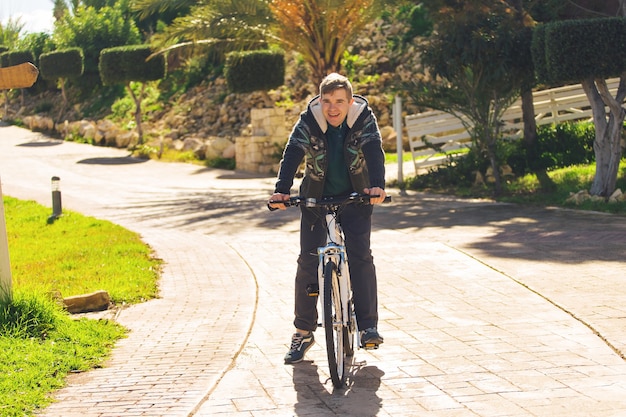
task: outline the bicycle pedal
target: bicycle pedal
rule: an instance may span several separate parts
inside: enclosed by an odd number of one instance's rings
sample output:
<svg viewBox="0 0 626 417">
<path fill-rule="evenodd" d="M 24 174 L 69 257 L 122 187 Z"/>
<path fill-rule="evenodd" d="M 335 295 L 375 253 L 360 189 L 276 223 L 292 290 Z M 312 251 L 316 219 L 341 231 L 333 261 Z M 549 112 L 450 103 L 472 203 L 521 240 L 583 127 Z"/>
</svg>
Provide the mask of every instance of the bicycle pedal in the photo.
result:
<svg viewBox="0 0 626 417">
<path fill-rule="evenodd" d="M 306 291 L 308 296 L 315 297 L 319 296 L 319 287 L 317 284 L 307 285 Z"/>
<path fill-rule="evenodd" d="M 379 344 L 373 343 L 367 343 L 362 346 L 363 349 L 368 350 L 375 350 L 379 348 Z"/>
</svg>

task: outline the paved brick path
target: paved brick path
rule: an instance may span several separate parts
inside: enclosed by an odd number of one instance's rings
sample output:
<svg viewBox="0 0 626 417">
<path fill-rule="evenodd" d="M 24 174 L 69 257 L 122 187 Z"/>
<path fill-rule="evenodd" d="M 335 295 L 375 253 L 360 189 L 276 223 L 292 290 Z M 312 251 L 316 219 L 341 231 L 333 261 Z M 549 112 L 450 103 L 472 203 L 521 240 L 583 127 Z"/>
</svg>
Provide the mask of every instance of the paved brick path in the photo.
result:
<svg viewBox="0 0 626 417">
<path fill-rule="evenodd" d="M 130 161 L 124 151 L 53 141 L 22 129 L 0 126 L 0 177 L 4 194 L 50 204 L 50 176 L 60 175 L 64 208 L 111 220 L 141 234 L 166 263 L 158 299 L 120 310 L 116 319 L 131 330 L 129 337 L 120 342 L 104 368 L 71 377 L 68 386 L 55 394 L 58 401 L 40 413 L 47 416 L 513 416 L 626 416 L 626 340 L 623 254 L 626 248 L 626 218 L 602 214 L 536 209 L 416 193 L 402 196 L 395 190 L 393 204 L 376 208 L 373 248 L 379 274 L 380 328 L 386 343 L 376 352 L 357 351 L 346 389 L 333 390 L 327 371 L 322 331 L 305 362 L 292 367 L 281 364 L 291 334 L 293 277 L 297 247 L 297 211 L 267 213 L 263 203 L 272 188 L 272 178 L 255 178 L 189 165 Z"/>
</svg>

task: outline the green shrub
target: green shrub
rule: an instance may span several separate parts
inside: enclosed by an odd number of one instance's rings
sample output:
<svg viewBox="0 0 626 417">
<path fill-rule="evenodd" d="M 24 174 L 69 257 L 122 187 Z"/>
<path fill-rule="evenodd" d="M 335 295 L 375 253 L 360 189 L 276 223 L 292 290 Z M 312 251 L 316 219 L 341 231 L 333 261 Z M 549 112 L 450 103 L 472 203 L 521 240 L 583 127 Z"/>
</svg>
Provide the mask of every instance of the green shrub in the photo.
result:
<svg viewBox="0 0 626 417">
<path fill-rule="evenodd" d="M 225 71 L 225 76 L 230 90 L 236 93 L 247 93 L 255 91 L 265 91 L 276 88 L 284 84 L 285 70 L 285 59 L 283 51 L 273 50 L 255 50 L 257 51 L 235 52 L 231 52 L 226 56 Z"/>
<path fill-rule="evenodd" d="M 595 129 L 592 122 L 566 122 L 564 123 L 540 126 L 537 130 L 537 142 L 535 148 L 529 152 L 521 140 L 515 142 L 512 154 L 507 157 L 507 161 L 517 175 L 521 175 L 539 170 L 548 170 L 582 164 L 587 164 L 595 161 L 595 156 L 593 145 L 595 138 Z"/>
<path fill-rule="evenodd" d="M 118 2 L 116 7 L 102 7 L 98 9 L 81 5 L 74 9 L 74 13 L 66 13 L 55 25 L 54 37 L 59 49 L 65 49 L 73 47 L 81 48 L 84 55 L 84 72 L 82 76 L 73 80 L 71 84 L 79 88 L 80 92 L 85 95 L 91 95 L 100 88 L 101 82 L 98 67 L 100 52 L 104 49 L 124 45 L 141 43 L 141 36 L 133 19 L 129 18 L 128 2 Z"/>
<path fill-rule="evenodd" d="M 126 84 L 131 81 L 144 82 L 158 80 L 165 76 L 166 66 L 164 55 L 160 54 L 148 59 L 152 53 L 152 49 L 147 45 L 131 45 L 109 48 L 105 49 L 101 51 L 99 65 L 99 70 L 102 81 L 104 85 Z"/>
<path fill-rule="evenodd" d="M 450 156 L 444 166 L 431 168 L 428 173 L 411 178 L 406 181 L 406 188 L 417 190 L 431 189 L 444 190 L 452 188 L 464 189 L 472 187 L 476 177 L 476 172 L 485 172 L 488 164 L 488 160 L 477 153 L 474 147 L 467 154 L 457 157 Z"/>
<path fill-rule="evenodd" d="M 42 79 L 55 80 L 61 78 L 75 78 L 82 75 L 84 68 L 84 60 L 81 48 L 69 48 L 67 49 L 54 51 L 42 54 L 39 59 L 39 67 Z"/>
<path fill-rule="evenodd" d="M 526 149 L 522 140 L 509 141 L 504 139 L 497 143 L 496 156 L 501 165 L 506 163 L 512 168 L 515 175 L 520 176 L 542 170 L 551 170 L 584 164 L 594 163 L 595 159 L 593 144 L 595 137 L 595 129 L 592 122 L 566 122 L 562 124 L 539 126 L 536 147 L 530 151 Z M 480 156 L 473 147 L 465 156 L 450 158 L 444 166 L 434 168 L 428 173 L 407 180 L 406 187 L 410 189 L 468 189 L 473 187 L 477 172 L 485 174 L 489 166 L 488 160 Z M 533 158 L 529 154 L 538 155 Z"/>
<path fill-rule="evenodd" d="M 595 19 L 574 20 L 554 22 L 546 25 L 544 34 L 545 40 L 545 67 L 538 71 L 539 74 L 547 73 L 549 79 L 559 80 L 563 82 L 577 82 L 589 77 L 600 78 L 618 77 L 626 67 L 626 20 L 622 18 L 601 18 Z M 541 57 L 537 55 L 539 59 L 534 65 L 541 64 Z M 540 32 L 535 31 L 537 36 L 541 36 Z"/>
<path fill-rule="evenodd" d="M 236 160 L 233 158 L 225 158 L 220 157 L 212 159 L 206 161 L 206 166 L 209 167 L 228 170 L 234 170 L 236 167 Z"/>
<path fill-rule="evenodd" d="M 28 62 L 35 64 L 35 60 L 34 56 L 32 52 L 27 50 L 23 50 L 19 51 L 11 51 L 5 53 L 7 58 L 6 66 L 12 66 L 17 65 Z M 5 66 L 3 61 L 3 66 Z"/>
</svg>

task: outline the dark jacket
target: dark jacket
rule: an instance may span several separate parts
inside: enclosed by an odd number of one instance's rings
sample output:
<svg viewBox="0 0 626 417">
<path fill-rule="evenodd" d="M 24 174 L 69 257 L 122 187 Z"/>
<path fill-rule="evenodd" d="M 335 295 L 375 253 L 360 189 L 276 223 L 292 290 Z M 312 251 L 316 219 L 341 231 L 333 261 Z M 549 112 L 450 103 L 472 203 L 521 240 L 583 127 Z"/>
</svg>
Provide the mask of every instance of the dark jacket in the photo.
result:
<svg viewBox="0 0 626 417">
<path fill-rule="evenodd" d="M 318 199 L 322 197 L 328 161 L 326 153 L 328 142 L 325 134 L 328 126 L 322 112 L 320 95 L 311 100 L 290 134 L 281 162 L 275 192 L 289 195 L 297 169 L 305 157 L 305 173 L 300 189 L 300 196 Z M 347 164 L 351 182 L 355 192 L 362 193 L 364 188 L 376 187 L 385 188 L 384 152 L 382 146 L 382 140 L 376 119 L 366 99 L 354 94 L 354 101 L 347 115 L 348 132 L 344 144 L 344 157 Z"/>
</svg>

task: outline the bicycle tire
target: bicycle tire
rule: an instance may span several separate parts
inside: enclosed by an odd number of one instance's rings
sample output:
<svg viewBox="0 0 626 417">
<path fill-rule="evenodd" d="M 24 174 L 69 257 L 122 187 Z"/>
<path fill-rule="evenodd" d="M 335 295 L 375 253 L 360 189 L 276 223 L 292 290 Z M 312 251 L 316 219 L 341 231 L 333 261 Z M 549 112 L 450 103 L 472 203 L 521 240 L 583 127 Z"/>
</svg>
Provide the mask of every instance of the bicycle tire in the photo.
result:
<svg viewBox="0 0 626 417">
<path fill-rule="evenodd" d="M 348 357 L 354 357 L 354 350 L 355 334 L 357 330 L 356 316 L 354 310 L 353 302 L 351 298 L 348 303 L 348 315 L 349 319 L 348 322 L 348 326 L 344 332 L 344 345 L 345 355 Z"/>
<path fill-rule="evenodd" d="M 342 387 L 345 382 L 345 372 L 347 359 L 344 343 L 346 339 L 347 329 L 343 324 L 342 317 L 341 301 L 339 295 L 339 289 L 337 273 L 337 266 L 333 261 L 329 261 L 325 266 L 324 271 L 324 322 L 326 341 L 327 354 L 330 374 L 333 385 L 337 388 Z"/>
</svg>

